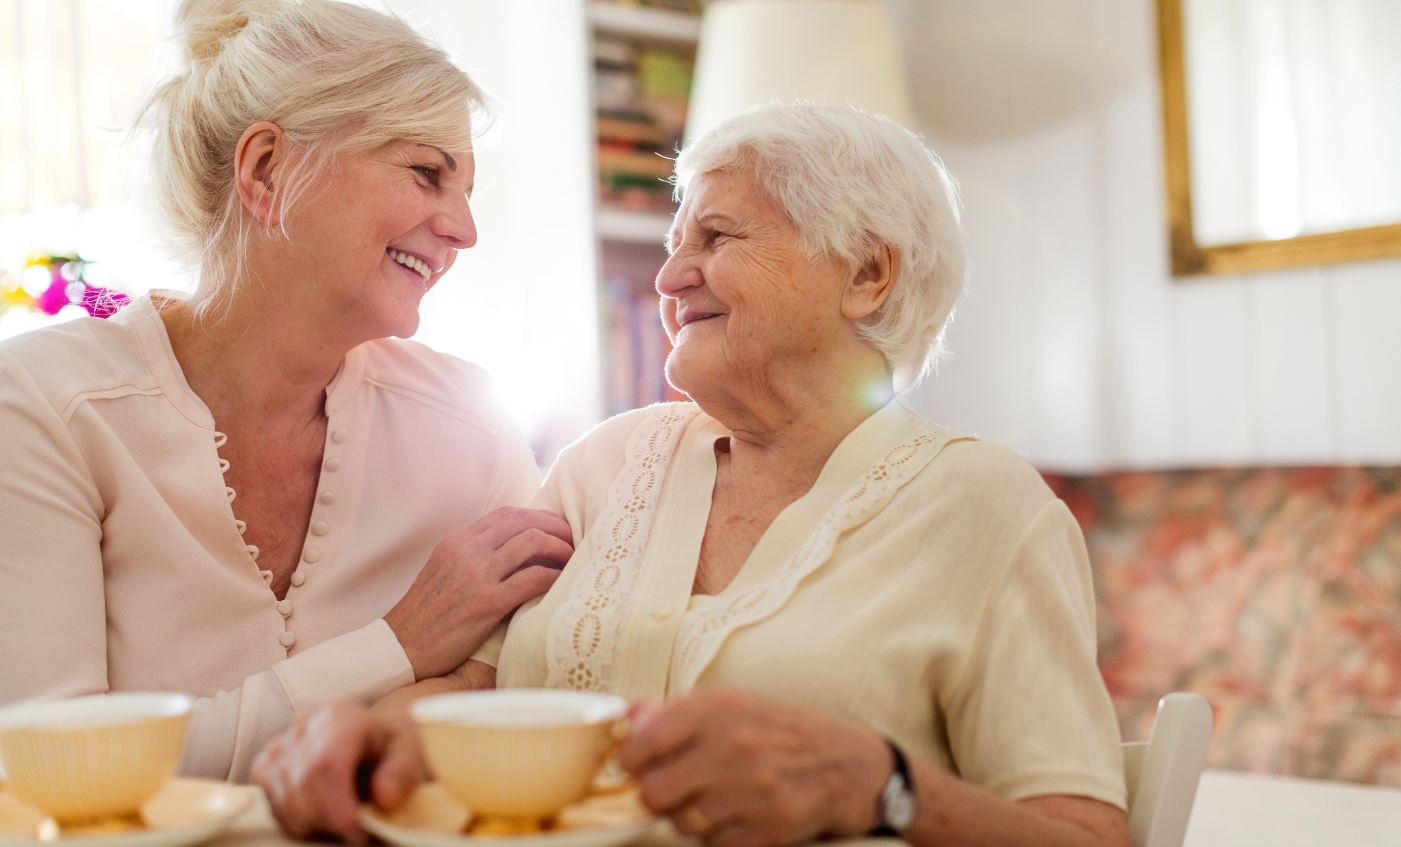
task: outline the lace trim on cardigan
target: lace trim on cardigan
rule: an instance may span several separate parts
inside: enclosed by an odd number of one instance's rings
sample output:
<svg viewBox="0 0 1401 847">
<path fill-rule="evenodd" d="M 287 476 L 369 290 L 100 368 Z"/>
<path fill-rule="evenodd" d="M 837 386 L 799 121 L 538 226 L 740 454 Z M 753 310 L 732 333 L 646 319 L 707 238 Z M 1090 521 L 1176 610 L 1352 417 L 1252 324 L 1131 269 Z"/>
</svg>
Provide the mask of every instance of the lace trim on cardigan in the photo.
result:
<svg viewBox="0 0 1401 847">
<path fill-rule="evenodd" d="M 782 608 L 802 580 L 830 559 L 838 538 L 848 530 L 868 520 L 885 507 L 899 490 L 931 461 L 946 444 L 961 437 L 930 422 L 924 422 L 917 433 L 888 450 L 825 514 L 812 534 L 773 578 L 738 594 L 723 605 L 697 612 L 685 622 L 679 635 L 680 648 L 672 669 L 672 689 L 679 692 L 689 691 L 715 656 L 724 640 L 736 629 L 760 621 Z"/>
<path fill-rule="evenodd" d="M 587 568 L 568 598 L 559 606 L 549 622 L 546 652 L 548 671 L 545 687 L 584 690 L 610 690 L 612 671 L 627 607 L 632 599 L 660 493 L 677 443 L 688 422 L 699 412 L 691 402 L 653 405 L 628 438 L 623 468 L 610 484 L 607 505 L 588 534 L 594 549 Z"/>
</svg>

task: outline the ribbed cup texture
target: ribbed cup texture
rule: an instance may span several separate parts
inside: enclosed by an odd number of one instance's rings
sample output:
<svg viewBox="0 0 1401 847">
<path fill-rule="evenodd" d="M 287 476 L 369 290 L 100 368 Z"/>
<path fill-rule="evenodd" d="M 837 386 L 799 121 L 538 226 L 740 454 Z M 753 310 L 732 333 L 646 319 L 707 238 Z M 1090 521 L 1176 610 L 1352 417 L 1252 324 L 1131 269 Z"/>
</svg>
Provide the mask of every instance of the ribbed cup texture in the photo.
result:
<svg viewBox="0 0 1401 847">
<path fill-rule="evenodd" d="M 63 824 L 132 815 L 173 776 L 180 762 L 187 714 L 107 727 L 17 729 L 0 732 L 0 755 L 10 790 L 23 802 L 35 806 Z"/>
</svg>

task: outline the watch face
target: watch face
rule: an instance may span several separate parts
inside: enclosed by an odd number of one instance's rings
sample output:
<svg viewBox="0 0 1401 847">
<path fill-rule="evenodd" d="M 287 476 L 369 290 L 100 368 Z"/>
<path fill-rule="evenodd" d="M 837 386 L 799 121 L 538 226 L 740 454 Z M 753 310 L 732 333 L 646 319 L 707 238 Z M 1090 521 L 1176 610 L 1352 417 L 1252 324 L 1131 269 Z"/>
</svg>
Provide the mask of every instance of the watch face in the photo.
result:
<svg viewBox="0 0 1401 847">
<path fill-rule="evenodd" d="M 886 807 L 885 813 L 887 825 L 897 831 L 902 831 L 909 827 L 915 818 L 915 804 L 913 794 L 902 785 L 900 790 L 893 793 Z"/>
</svg>

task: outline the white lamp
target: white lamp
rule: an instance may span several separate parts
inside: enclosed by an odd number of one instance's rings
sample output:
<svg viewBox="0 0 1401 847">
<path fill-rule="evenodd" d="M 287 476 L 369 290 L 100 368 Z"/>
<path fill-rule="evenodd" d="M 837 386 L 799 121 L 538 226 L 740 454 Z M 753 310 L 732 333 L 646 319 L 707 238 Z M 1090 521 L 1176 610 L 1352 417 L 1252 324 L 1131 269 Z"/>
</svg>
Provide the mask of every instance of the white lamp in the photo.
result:
<svg viewBox="0 0 1401 847">
<path fill-rule="evenodd" d="M 834 104 L 852 104 L 910 126 L 912 111 L 900 60 L 900 49 L 891 15 L 883 0 L 712 0 L 705 9 L 685 133 L 687 145 L 729 116 L 773 100 L 804 100 Z"/>
</svg>

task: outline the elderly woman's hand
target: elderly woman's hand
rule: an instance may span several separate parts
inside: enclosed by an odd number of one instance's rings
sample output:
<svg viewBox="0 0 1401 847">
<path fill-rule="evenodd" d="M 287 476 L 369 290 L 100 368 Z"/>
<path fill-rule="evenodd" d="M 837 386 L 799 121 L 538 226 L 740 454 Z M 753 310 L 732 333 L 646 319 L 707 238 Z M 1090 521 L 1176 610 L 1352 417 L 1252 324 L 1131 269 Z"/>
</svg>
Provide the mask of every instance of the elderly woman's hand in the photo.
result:
<svg viewBox="0 0 1401 847">
<path fill-rule="evenodd" d="M 657 812 L 667 814 L 678 829 L 718 847 L 742 847 L 796 843 L 824 835 L 849 836 L 864 834 L 876 824 L 877 798 L 892 771 L 892 758 L 882 738 L 872 730 L 811 710 L 771 701 L 741 692 L 709 690 L 656 706 L 641 705 L 633 710 L 633 727 L 618 751 L 621 764 L 638 782 L 645 804 Z"/>
<path fill-rule="evenodd" d="M 426 774 L 420 746 L 411 725 L 376 717 L 362 707 L 346 703 L 334 703 L 320 709 L 267 744 L 254 761 L 251 779 L 264 789 L 275 819 L 293 838 L 303 839 L 318 833 L 330 833 L 352 844 L 365 844 L 369 840 L 357 820 L 360 775 L 369 768 L 368 791 L 370 799 L 385 811 L 401 805 Z"/>
<path fill-rule="evenodd" d="M 418 680 L 446 674 L 470 657 L 505 617 L 520 605 L 548 590 L 573 552 L 571 528 L 563 518 L 551 512 L 517 508 L 502 508 L 445 537 L 437 546 L 407 593 L 384 618 L 400 641 Z"/>
</svg>

